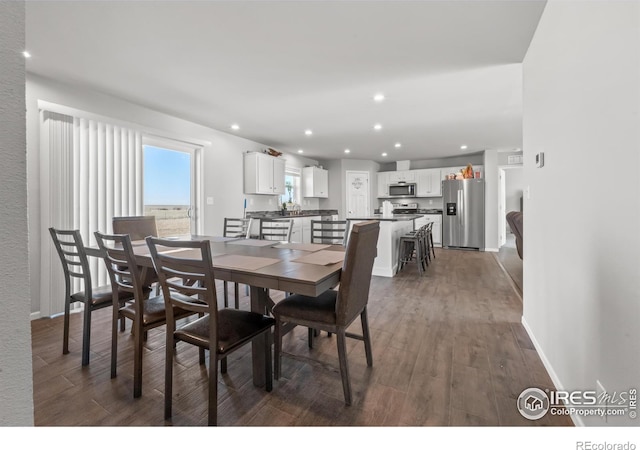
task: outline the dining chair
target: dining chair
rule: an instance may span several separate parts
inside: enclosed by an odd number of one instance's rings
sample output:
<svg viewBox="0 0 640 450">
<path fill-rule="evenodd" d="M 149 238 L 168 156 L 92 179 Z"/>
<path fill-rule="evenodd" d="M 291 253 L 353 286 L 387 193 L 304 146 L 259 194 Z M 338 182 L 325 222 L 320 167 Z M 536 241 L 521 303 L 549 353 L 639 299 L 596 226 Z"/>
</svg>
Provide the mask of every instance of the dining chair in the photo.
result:
<svg viewBox="0 0 640 450">
<path fill-rule="evenodd" d="M 289 243 L 291 236 L 293 223 L 292 219 L 260 219 L 260 239 L 267 240 L 272 240 L 285 242 Z"/>
<path fill-rule="evenodd" d="M 65 297 L 63 335 L 63 354 L 69 354 L 69 328 L 70 304 L 78 301 L 84 305 L 83 318 L 82 346 L 82 366 L 88 365 L 90 356 L 91 318 L 92 312 L 112 305 L 114 294 L 110 285 L 93 287 L 91 274 L 88 259 L 81 235 L 79 230 L 62 230 L 51 227 L 49 230 L 63 268 L 65 280 Z M 119 303 L 133 299 L 133 295 L 129 292 L 117 289 L 115 293 Z M 75 293 L 71 293 L 73 278 L 82 280 L 83 290 Z"/>
<path fill-rule="evenodd" d="M 158 236 L 157 224 L 155 216 L 125 216 L 121 217 L 113 217 L 112 222 L 113 234 L 128 234 L 132 241 L 143 240 L 148 236 Z"/>
<path fill-rule="evenodd" d="M 143 240 L 148 236 L 158 236 L 157 222 L 155 216 L 122 216 L 120 217 L 113 217 L 112 222 L 113 233 L 117 235 L 122 234 L 128 234 L 132 242 Z M 154 271 L 147 271 L 144 285 L 151 286 L 158 282 L 157 277 Z M 156 286 L 156 294 L 159 294 L 159 286 Z"/>
<path fill-rule="evenodd" d="M 250 219 L 240 218 L 225 218 L 224 220 L 223 237 L 229 237 L 248 238 L 249 230 Z M 238 283 L 233 282 L 234 292 L 235 308 L 239 310 L 239 287 Z M 227 307 L 229 303 L 228 298 L 228 281 L 223 281 L 224 306 Z"/>
<path fill-rule="evenodd" d="M 338 244 L 344 245 L 346 232 L 347 220 L 311 220 L 311 243 Z"/>
<path fill-rule="evenodd" d="M 342 270 L 339 290 L 330 289 L 316 297 L 312 297 L 295 294 L 285 298 L 275 305 L 272 310 L 275 320 L 275 366 L 274 375 L 276 380 L 280 378 L 283 335 L 297 325 L 305 326 L 309 328 L 335 333 L 337 337 L 337 346 L 345 403 L 350 406 L 352 399 L 351 387 L 346 350 L 346 337 L 364 341 L 367 366 L 372 366 L 372 350 L 367 315 L 367 306 L 373 265 L 377 252 L 377 242 L 380 228 L 379 221 L 367 221 L 354 224 L 347 245 Z M 359 315 L 362 328 L 362 336 L 345 331 Z"/>
<path fill-rule="evenodd" d="M 265 385 L 267 391 L 272 391 L 272 373 L 271 330 L 275 319 L 258 313 L 227 308 L 218 309 L 210 245 L 208 241 L 179 241 L 148 237 L 147 241 L 155 269 L 158 274 L 167 309 L 164 409 L 165 420 L 172 417 L 173 368 L 176 343 L 181 341 L 198 347 L 202 350 L 209 350 L 208 397 L 208 425 L 217 425 L 218 360 L 226 360 L 228 355 L 259 337 L 264 335 Z M 177 327 L 173 307 L 202 314 L 202 318 Z M 191 284 L 176 282 L 175 276 L 186 277 L 196 282 Z M 171 248 L 171 252 L 163 253 L 159 251 L 159 246 Z"/>
<path fill-rule="evenodd" d="M 143 283 L 145 276 L 145 272 L 154 269 L 139 267 L 136 262 L 134 251 L 130 236 L 125 234 L 115 235 L 109 235 L 96 232 L 94 234 L 101 250 L 111 282 L 114 303 L 112 323 L 111 368 L 111 378 L 116 378 L 117 372 L 118 335 L 117 323 L 120 319 L 126 318 L 132 321 L 132 332 L 134 343 L 134 362 L 133 366 L 134 390 L 134 398 L 140 397 L 142 393 L 142 381 L 143 347 L 149 330 L 165 325 L 166 319 L 165 301 L 161 294 L 150 298 L 151 289 Z M 133 302 L 126 302 L 118 301 L 117 295 L 119 291 L 129 292 L 133 297 Z M 187 317 L 195 313 L 175 308 L 172 315 L 177 319 Z"/>
</svg>

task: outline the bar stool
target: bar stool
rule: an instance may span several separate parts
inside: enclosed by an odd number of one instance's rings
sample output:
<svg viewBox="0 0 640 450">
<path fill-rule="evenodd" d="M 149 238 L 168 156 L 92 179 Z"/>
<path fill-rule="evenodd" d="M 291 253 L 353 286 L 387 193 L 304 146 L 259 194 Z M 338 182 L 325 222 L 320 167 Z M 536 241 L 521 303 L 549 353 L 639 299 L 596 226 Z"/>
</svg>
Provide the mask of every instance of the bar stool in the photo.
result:
<svg viewBox="0 0 640 450">
<path fill-rule="evenodd" d="M 431 256 L 430 251 L 433 255 L 434 260 L 435 258 L 435 248 L 433 242 L 433 235 L 432 230 L 434 222 L 429 222 L 426 231 L 426 236 L 427 250 L 426 250 L 428 257 L 429 261 L 431 260 Z"/>
<path fill-rule="evenodd" d="M 398 260 L 396 273 L 398 273 L 407 263 L 416 262 L 420 275 L 424 273 L 427 263 L 425 251 L 426 226 L 424 226 L 413 232 L 404 235 L 400 237 L 398 245 Z"/>
</svg>

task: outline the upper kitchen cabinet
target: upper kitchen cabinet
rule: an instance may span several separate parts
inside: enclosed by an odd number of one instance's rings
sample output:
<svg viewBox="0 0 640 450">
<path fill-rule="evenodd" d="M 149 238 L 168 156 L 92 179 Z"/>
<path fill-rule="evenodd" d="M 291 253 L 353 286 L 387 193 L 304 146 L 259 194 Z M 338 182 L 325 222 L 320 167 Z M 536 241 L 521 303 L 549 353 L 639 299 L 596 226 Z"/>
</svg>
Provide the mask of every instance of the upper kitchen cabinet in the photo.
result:
<svg viewBox="0 0 640 450">
<path fill-rule="evenodd" d="M 416 197 L 442 197 L 441 169 L 420 169 L 414 171 L 416 174 Z"/>
<path fill-rule="evenodd" d="M 244 153 L 244 194 L 251 194 L 282 195 L 285 191 L 285 161 L 284 159 L 257 152 Z"/>
<path fill-rule="evenodd" d="M 416 170 L 408 170 L 404 171 L 397 171 L 389 172 L 389 177 L 388 184 L 416 182 Z"/>
<path fill-rule="evenodd" d="M 389 192 L 388 188 L 389 182 L 389 174 L 393 172 L 377 172 L 377 198 L 384 198 L 389 197 Z"/>
<path fill-rule="evenodd" d="M 303 197 L 328 198 L 328 189 L 329 185 L 328 180 L 328 171 L 318 167 L 304 167 L 302 170 L 302 177 L 303 189 L 302 191 Z"/>
</svg>

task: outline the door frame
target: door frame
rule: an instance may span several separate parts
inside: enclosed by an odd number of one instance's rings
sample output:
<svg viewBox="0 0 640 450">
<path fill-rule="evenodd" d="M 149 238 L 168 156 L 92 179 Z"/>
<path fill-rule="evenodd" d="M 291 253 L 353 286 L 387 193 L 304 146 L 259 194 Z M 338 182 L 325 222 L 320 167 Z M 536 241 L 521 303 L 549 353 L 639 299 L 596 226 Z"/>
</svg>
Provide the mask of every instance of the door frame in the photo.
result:
<svg viewBox="0 0 640 450">
<path fill-rule="evenodd" d="M 506 229 L 507 225 L 506 218 L 506 172 L 510 169 L 523 169 L 523 165 L 515 165 L 502 165 L 498 166 L 498 240 L 498 248 L 499 248 L 506 244 L 506 239 L 507 233 Z"/>
<path fill-rule="evenodd" d="M 163 138 L 146 135 L 142 138 L 143 155 L 145 146 L 150 146 L 164 149 L 172 151 L 184 152 L 190 155 L 191 190 L 190 207 L 188 212 L 190 219 L 190 232 L 194 235 L 200 235 L 203 228 L 202 219 L 203 204 L 202 185 L 202 146 L 195 144 L 173 140 L 168 138 Z M 142 177 L 144 181 L 144 165 L 142 171 Z"/>
</svg>

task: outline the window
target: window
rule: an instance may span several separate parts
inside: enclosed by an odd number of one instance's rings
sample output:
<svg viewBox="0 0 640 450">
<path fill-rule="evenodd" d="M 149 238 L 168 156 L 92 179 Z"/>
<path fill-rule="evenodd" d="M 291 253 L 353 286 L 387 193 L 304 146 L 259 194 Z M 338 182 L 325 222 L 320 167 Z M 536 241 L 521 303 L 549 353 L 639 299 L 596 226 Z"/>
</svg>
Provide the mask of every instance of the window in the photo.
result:
<svg viewBox="0 0 640 450">
<path fill-rule="evenodd" d="M 301 194 L 301 173 L 300 169 L 287 167 L 285 170 L 285 193 L 281 196 L 280 203 L 291 203 L 295 204 L 300 205 L 302 197 Z"/>
<path fill-rule="evenodd" d="M 143 147 L 143 191 L 144 215 L 155 216 L 159 236 L 164 237 L 196 234 L 197 224 L 195 220 L 196 216 L 197 196 L 198 189 L 196 164 L 197 160 L 197 149 L 191 148 L 183 148 L 178 144 L 169 141 L 164 142 L 145 139 Z"/>
</svg>

